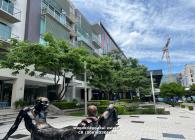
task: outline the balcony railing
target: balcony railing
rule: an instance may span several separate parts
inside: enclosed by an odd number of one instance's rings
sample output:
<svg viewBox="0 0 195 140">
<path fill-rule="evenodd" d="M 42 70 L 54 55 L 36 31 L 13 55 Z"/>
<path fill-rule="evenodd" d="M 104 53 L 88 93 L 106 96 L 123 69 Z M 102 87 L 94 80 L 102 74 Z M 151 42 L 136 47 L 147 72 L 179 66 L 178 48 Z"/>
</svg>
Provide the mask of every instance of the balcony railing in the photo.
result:
<svg viewBox="0 0 195 140">
<path fill-rule="evenodd" d="M 75 23 L 76 22 L 76 18 L 74 14 L 73 13 L 69 13 L 71 14 L 67 15 L 67 17 L 71 22 Z"/>
<path fill-rule="evenodd" d="M 92 41 L 95 47 L 97 48 L 101 48 L 101 44 L 99 39 L 97 35 L 93 34 L 92 35 Z"/>
<path fill-rule="evenodd" d="M 89 47 L 93 48 L 92 45 L 93 47 L 91 40 L 90 39 L 79 32 L 78 33 L 78 41 L 82 41 L 86 43 L 84 44 L 87 44 Z"/>
<path fill-rule="evenodd" d="M 50 8 L 52 7 L 45 4 L 46 5 L 42 6 L 42 13 L 43 15 L 48 14 L 59 23 L 65 27 L 66 29 L 70 31 L 73 30 L 70 24 L 67 22 L 64 14 L 60 13 L 53 8 Z"/>
<path fill-rule="evenodd" d="M 94 53 L 99 56 L 102 56 L 103 52 L 103 50 L 101 49 L 94 49 Z"/>
<path fill-rule="evenodd" d="M 0 0 L 0 12 L 1 18 L 3 18 L 7 20 L 12 23 L 15 23 L 20 21 L 21 17 L 21 10 L 18 9 L 14 7 L 14 4 L 10 2 L 8 2 L 4 0 Z"/>
</svg>

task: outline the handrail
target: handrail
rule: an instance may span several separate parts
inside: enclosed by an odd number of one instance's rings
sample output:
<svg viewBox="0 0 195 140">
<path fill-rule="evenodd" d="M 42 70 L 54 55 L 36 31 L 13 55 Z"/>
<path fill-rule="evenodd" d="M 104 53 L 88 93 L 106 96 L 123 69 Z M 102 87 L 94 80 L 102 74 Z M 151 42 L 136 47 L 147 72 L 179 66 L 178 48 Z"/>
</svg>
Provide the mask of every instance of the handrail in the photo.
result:
<svg viewBox="0 0 195 140">
<path fill-rule="evenodd" d="M 20 10 L 16 8 L 15 7 L 13 3 L 9 3 L 4 0 L 2 0 L 0 4 L 0 9 L 11 15 L 16 18 L 20 20 L 21 18 L 21 10 Z"/>
<path fill-rule="evenodd" d="M 49 8 L 49 5 L 44 4 L 42 7 L 41 12 L 42 10 L 42 14 L 44 14 L 48 13 L 49 14 L 54 18 L 60 23 L 65 26 L 70 30 L 72 30 L 72 29 L 71 25 L 67 22 L 64 14 L 60 13 L 59 13 L 59 12 L 54 9 L 52 10 L 53 9 Z M 57 12 L 60 14 L 56 14 L 56 12 Z M 53 6 L 52 8 L 54 8 Z"/>
</svg>

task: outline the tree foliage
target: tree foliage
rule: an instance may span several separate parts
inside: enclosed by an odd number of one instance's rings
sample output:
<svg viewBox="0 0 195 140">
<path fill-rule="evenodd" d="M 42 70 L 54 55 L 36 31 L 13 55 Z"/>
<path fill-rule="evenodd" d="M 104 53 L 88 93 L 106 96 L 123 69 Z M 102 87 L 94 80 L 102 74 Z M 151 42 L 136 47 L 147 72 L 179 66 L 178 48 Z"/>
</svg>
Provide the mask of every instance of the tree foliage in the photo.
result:
<svg viewBox="0 0 195 140">
<path fill-rule="evenodd" d="M 148 88 L 150 85 L 149 79 L 146 77 L 146 73 L 147 69 L 146 67 L 138 63 L 137 59 L 130 58 L 128 59 L 123 57 L 119 51 L 115 51 L 111 52 L 108 56 L 97 57 L 90 55 L 88 51 L 81 47 L 74 48 L 70 47 L 68 43 L 62 40 L 58 40 L 54 38 L 51 34 L 48 33 L 44 36 L 45 44 L 33 43 L 25 42 L 23 41 L 11 40 L 11 46 L 6 55 L 6 59 L 1 62 L 1 66 L 5 68 L 9 68 L 13 70 L 13 74 L 18 74 L 22 70 L 24 70 L 26 74 L 33 76 L 39 71 L 40 76 L 44 76 L 45 74 L 49 73 L 54 75 L 54 82 L 56 89 L 57 99 L 61 99 L 65 97 L 68 88 L 70 83 L 73 76 L 83 74 L 84 72 L 84 61 L 88 62 L 87 63 L 87 74 L 89 78 L 89 82 L 91 86 L 103 92 L 108 94 L 124 92 L 129 92 L 129 90 L 134 90 L 135 92 L 137 88 L 142 89 L 140 90 Z M 69 72 L 73 73 L 70 78 L 66 78 Z M 62 81 L 62 89 L 59 90 L 58 86 Z"/>
<path fill-rule="evenodd" d="M 58 40 L 53 37 L 50 33 L 46 33 L 48 34 L 45 34 L 44 39 L 46 43 L 44 45 L 37 43 L 32 43 L 21 41 L 13 40 L 10 42 L 11 46 L 6 55 L 6 59 L 5 60 L 1 62 L 1 66 L 5 68 L 9 68 L 13 70 L 13 74 L 18 74 L 21 70 L 25 70 L 25 74 L 30 74 L 28 75 L 34 76 L 35 75 L 37 71 L 41 71 L 40 76 L 43 76 L 48 73 L 54 74 L 54 82 L 56 87 L 57 97 L 58 99 L 62 99 L 65 95 L 70 82 L 73 76 L 79 73 L 83 73 L 84 69 L 83 62 L 83 58 L 88 54 L 87 50 L 81 47 L 77 48 L 69 47 L 68 43 L 62 40 Z M 63 82 L 63 85 L 61 90 L 59 92 L 58 87 L 60 80 L 64 81 Z M 71 78 L 67 80 L 66 75 L 67 72 L 71 72 L 72 74 Z"/>
<path fill-rule="evenodd" d="M 184 92 L 184 87 L 182 85 L 175 83 L 167 83 L 169 84 L 165 83 L 167 84 L 162 84 L 160 88 L 160 96 L 163 97 L 170 98 L 177 97 L 181 97 L 183 96 L 185 91 Z"/>
<path fill-rule="evenodd" d="M 93 59 L 90 58 L 88 62 L 89 66 L 89 70 L 92 76 L 92 79 L 90 79 L 90 84 L 95 87 L 99 89 L 103 92 L 108 94 L 110 93 L 114 93 L 129 92 L 129 90 L 134 90 L 134 91 L 138 88 L 144 89 L 150 86 L 149 84 L 149 80 L 146 76 L 146 74 L 147 68 L 144 66 L 139 64 L 137 60 L 137 59 L 130 58 L 128 59 L 124 58 L 123 59 L 119 53 L 121 52 L 116 52 L 116 51 L 111 53 L 107 56 L 100 57 L 98 58 L 94 57 Z"/>
<path fill-rule="evenodd" d="M 194 84 L 190 86 L 190 91 L 189 92 L 191 96 L 193 95 L 194 97 L 195 93 L 195 84 Z"/>
</svg>

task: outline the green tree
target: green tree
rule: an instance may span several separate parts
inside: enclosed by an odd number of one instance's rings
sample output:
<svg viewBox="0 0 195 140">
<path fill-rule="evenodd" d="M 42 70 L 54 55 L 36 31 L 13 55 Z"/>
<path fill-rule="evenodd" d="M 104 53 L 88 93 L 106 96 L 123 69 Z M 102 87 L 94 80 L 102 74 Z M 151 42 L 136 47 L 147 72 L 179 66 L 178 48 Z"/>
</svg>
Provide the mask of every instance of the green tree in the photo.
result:
<svg viewBox="0 0 195 140">
<path fill-rule="evenodd" d="M 175 83 L 170 83 L 166 84 L 167 83 L 163 84 L 162 84 L 160 88 L 160 96 L 163 97 L 170 98 L 177 97 L 181 97 L 183 96 L 185 91 L 184 92 L 184 87 L 182 85 Z"/>
<path fill-rule="evenodd" d="M 88 76 L 92 77 L 89 80 L 91 86 L 98 89 L 102 92 L 106 94 L 110 92 L 112 89 L 113 84 L 112 83 L 112 59 L 109 57 L 105 56 L 99 57 L 91 56 L 86 58 L 87 64 Z"/>
<path fill-rule="evenodd" d="M 5 60 L 1 62 L 1 66 L 5 68 L 9 68 L 13 70 L 13 74 L 18 74 L 20 70 L 25 70 L 25 73 L 34 76 L 38 71 L 42 72 L 38 75 L 43 76 L 48 73 L 53 74 L 54 76 L 54 83 L 56 88 L 57 98 L 57 99 L 61 99 L 65 96 L 71 80 L 76 74 L 83 73 L 84 69 L 83 61 L 84 57 L 88 54 L 87 50 L 81 47 L 77 48 L 75 48 L 69 47 L 68 43 L 62 40 L 58 40 L 53 37 L 50 33 L 46 33 L 48 34 L 45 34 L 44 39 L 46 43 L 43 45 L 36 43 L 32 43 L 21 41 L 13 40 L 10 42 L 11 46 L 6 55 L 6 59 Z M 64 81 L 63 82 L 62 88 L 60 91 L 58 87 L 60 80 Z M 71 78 L 66 78 L 66 74 L 69 72 L 73 73 L 72 74 Z"/>
<path fill-rule="evenodd" d="M 142 89 L 146 88 L 149 84 L 149 81 L 146 75 L 147 68 L 144 66 L 139 64 L 137 60 L 138 59 L 128 58 L 130 59 L 125 59 L 120 55 L 118 51 L 114 51 L 107 56 L 104 56 L 99 58 L 93 57 L 95 58 L 89 58 L 88 61 L 89 66 L 88 70 L 89 70 L 92 76 L 92 79 L 90 79 L 90 85 L 97 88 L 108 95 L 108 99 L 110 94 L 111 95 L 114 93 L 125 93 L 130 91 L 128 90 L 134 90 L 134 91 L 138 88 Z"/>
<path fill-rule="evenodd" d="M 190 86 L 190 95 L 195 95 L 195 84 L 194 84 Z"/>
</svg>

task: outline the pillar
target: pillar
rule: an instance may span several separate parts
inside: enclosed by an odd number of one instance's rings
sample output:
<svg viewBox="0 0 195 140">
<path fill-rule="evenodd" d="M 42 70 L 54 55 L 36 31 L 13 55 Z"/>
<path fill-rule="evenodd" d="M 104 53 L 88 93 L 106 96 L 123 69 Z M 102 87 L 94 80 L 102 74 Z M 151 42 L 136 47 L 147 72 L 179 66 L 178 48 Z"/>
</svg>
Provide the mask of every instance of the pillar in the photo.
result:
<svg viewBox="0 0 195 140">
<path fill-rule="evenodd" d="M 88 101 L 91 101 L 92 97 L 92 89 L 90 87 L 88 90 Z"/>
<path fill-rule="evenodd" d="M 72 89 L 72 99 L 76 99 L 76 86 L 73 86 Z"/>
<path fill-rule="evenodd" d="M 11 104 L 11 108 L 15 108 L 15 107 L 14 103 L 20 99 L 23 99 L 24 97 L 24 93 L 25 83 L 25 79 L 23 77 L 19 77 L 19 78 L 14 80 L 13 85 L 12 91 Z"/>
</svg>

